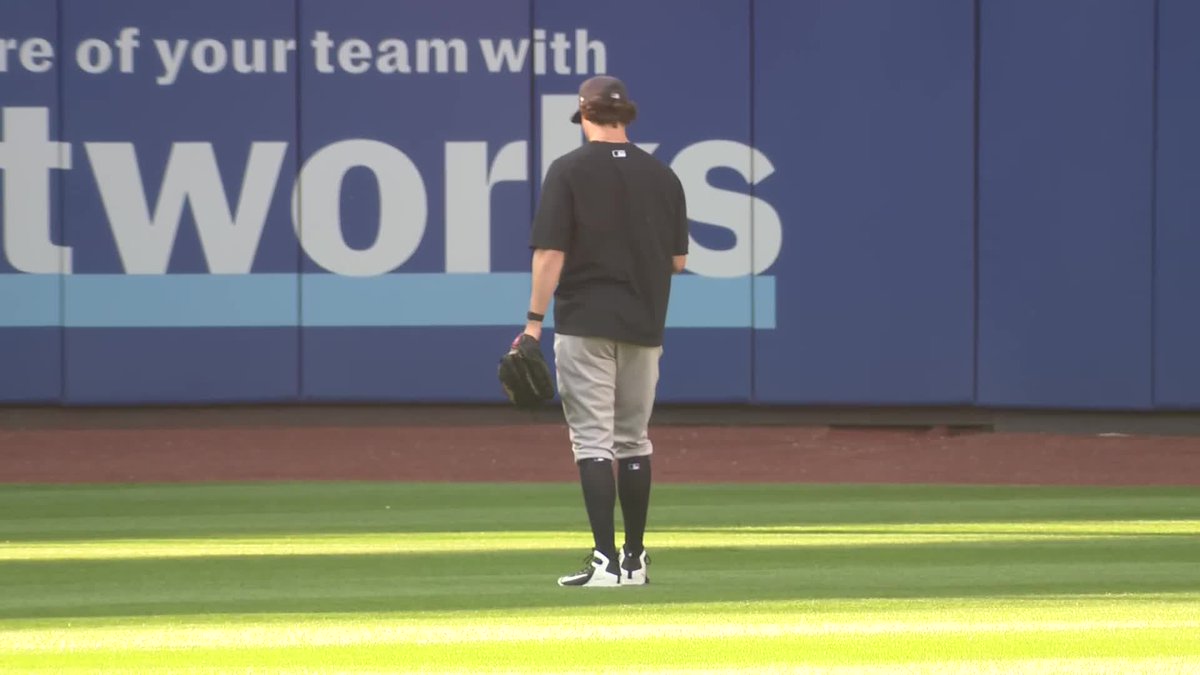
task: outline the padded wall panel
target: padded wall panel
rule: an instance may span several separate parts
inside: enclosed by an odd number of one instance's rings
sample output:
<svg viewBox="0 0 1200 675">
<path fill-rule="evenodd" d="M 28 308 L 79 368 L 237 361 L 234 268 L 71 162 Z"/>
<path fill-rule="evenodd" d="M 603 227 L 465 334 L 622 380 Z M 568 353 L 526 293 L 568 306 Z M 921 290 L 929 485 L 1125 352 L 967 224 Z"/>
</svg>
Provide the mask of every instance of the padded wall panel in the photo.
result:
<svg viewBox="0 0 1200 675">
<path fill-rule="evenodd" d="M 979 404 L 1002 406 L 1086 408 L 1142 408 L 1151 406 L 1151 172 L 1154 3 L 1150 0 L 1062 0 L 985 0 L 982 4 L 980 107 Z"/>
<path fill-rule="evenodd" d="M 61 226 L 60 191 L 61 168 L 69 164 L 72 154 L 68 148 L 49 145 L 60 140 L 58 85 L 63 55 L 58 40 L 58 16 L 56 3 L 37 0 L 7 0 L 0 4 L 0 40 L 17 40 L 15 48 L 5 48 L 0 75 L 0 236 L 0 374 L 0 402 L 51 402 L 61 398 L 61 272 L 63 261 Z"/>
<path fill-rule="evenodd" d="M 301 149 L 310 172 L 302 180 L 301 224 L 306 250 L 303 281 L 303 395 L 310 400 L 502 401 L 495 373 L 497 360 L 524 321 L 529 282 L 506 280 L 495 273 L 528 274 L 531 185 L 528 167 L 532 84 L 527 62 L 532 56 L 529 0 L 414 2 L 380 0 L 303 0 L 300 4 L 300 33 L 305 40 L 326 40 L 330 46 L 308 53 L 301 73 Z"/>
<path fill-rule="evenodd" d="M 202 3 L 163 3 L 155 0 L 63 1 L 64 44 L 87 45 L 84 64 L 67 71 L 64 83 L 64 132 L 76 145 L 76 166 L 65 181 L 66 238 L 76 251 L 65 295 L 67 397 L 71 402 L 88 403 L 288 400 L 298 397 L 298 247 L 289 207 L 295 174 L 296 64 L 294 4 L 289 0 L 218 0 Z"/>
<path fill-rule="evenodd" d="M 777 211 L 783 230 L 781 254 L 772 271 L 777 279 L 776 329 L 755 332 L 755 399 L 775 403 L 939 405 L 970 402 L 973 391 L 973 80 L 974 20 L 971 2 L 926 0 L 899 3 L 886 0 L 759 1 L 755 3 L 755 145 L 770 159 L 774 173 L 762 169 L 756 196 Z M 760 236 L 765 226 L 760 217 L 755 224 Z"/>
<path fill-rule="evenodd" d="M 1195 38 L 1200 32 L 1200 4 L 1189 0 L 1161 0 L 1159 11 L 1159 52 L 1156 217 L 1155 401 L 1161 408 L 1200 407 L 1200 280 L 1200 103 L 1200 42 Z"/>
</svg>

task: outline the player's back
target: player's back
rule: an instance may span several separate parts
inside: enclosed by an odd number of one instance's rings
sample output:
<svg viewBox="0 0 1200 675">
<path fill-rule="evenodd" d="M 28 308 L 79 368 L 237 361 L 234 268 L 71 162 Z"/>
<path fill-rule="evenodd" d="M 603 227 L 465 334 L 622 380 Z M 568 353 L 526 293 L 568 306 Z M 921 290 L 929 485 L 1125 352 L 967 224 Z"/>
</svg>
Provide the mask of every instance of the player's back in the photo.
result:
<svg viewBox="0 0 1200 675">
<path fill-rule="evenodd" d="M 679 248 L 680 231 L 686 238 L 686 216 L 682 188 L 676 176 L 667 166 L 632 143 L 591 142 L 556 161 L 551 170 L 570 193 L 572 225 L 564 268 L 557 293 L 559 330 L 569 330 L 643 344 L 660 344 L 672 274 L 672 256 Z"/>
</svg>

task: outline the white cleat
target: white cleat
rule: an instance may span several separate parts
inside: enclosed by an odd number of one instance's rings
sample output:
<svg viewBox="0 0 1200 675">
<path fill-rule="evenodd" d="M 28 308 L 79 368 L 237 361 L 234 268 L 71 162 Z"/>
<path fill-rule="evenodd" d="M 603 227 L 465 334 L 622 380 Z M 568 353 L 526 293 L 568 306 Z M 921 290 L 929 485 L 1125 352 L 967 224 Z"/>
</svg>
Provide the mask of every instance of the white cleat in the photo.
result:
<svg viewBox="0 0 1200 675">
<path fill-rule="evenodd" d="M 645 585 L 649 583 L 648 573 L 649 557 L 644 549 L 637 557 L 628 554 L 623 545 L 620 551 L 620 582 L 622 586 Z"/>
<path fill-rule="evenodd" d="M 558 578 L 558 585 L 563 586 L 598 587 L 617 587 L 621 579 L 618 573 L 618 568 L 616 564 L 598 550 L 593 550 L 585 560 L 587 564 L 579 572 Z"/>
</svg>

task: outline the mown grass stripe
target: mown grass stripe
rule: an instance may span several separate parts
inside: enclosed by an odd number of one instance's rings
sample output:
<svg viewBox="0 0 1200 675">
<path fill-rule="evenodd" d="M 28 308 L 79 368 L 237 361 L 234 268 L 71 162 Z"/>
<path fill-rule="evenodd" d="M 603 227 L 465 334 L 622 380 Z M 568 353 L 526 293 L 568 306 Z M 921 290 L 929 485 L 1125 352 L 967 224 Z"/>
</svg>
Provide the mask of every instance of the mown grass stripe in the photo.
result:
<svg viewBox="0 0 1200 675">
<path fill-rule="evenodd" d="M 290 647 L 192 648 L 153 650 L 118 649 L 81 652 L 15 653 L 5 660 L 9 666 L 51 667 L 87 663 L 97 668 L 142 666 L 155 668 L 201 664 L 239 669 L 268 669 L 306 664 L 315 670 L 391 669 L 433 672 L 555 672 L 591 667 L 600 670 L 629 669 L 653 672 L 659 669 L 753 667 L 778 667 L 798 663 L 818 666 L 966 662 L 1003 662 L 1013 660 L 1079 658 L 1199 658 L 1200 650 L 1192 629 L 1152 629 L 1145 630 L 975 633 L 844 634 L 749 636 L 734 639 L 718 638 L 654 637 L 646 640 L 631 635 L 622 640 L 489 641 L 471 644 L 402 644 L 306 645 Z"/>
<path fill-rule="evenodd" d="M 393 554 L 437 552 L 540 551 L 577 547 L 579 533 L 566 531 L 510 532 L 480 531 L 430 534 L 398 533 L 314 534 L 279 537 L 225 537 L 62 540 L 51 542 L 10 543 L 0 548 L 0 560 L 82 560 L 229 556 Z M 1047 540 L 1076 541 L 1137 536 L 1192 536 L 1200 533 L 1200 520 L 1116 520 L 1112 521 L 1052 522 L 865 524 L 849 525 L 676 528 L 652 533 L 657 546 L 669 548 L 707 548 L 734 542 L 740 547 L 823 547 L 968 542 L 1015 543 Z"/>
<path fill-rule="evenodd" d="M 471 537 L 431 540 L 395 535 L 380 535 L 376 537 L 200 540 L 114 541 L 70 541 L 53 544 L 9 545 L 0 550 L 0 561 L 59 561 L 163 559 L 271 556 L 333 556 L 387 554 L 519 552 L 575 550 L 579 548 L 580 533 L 564 532 L 499 537 L 487 532 Z M 999 544 L 1043 542 L 1045 537 L 1015 534 L 898 534 L 894 535 L 868 534 L 757 535 L 752 534 L 680 536 L 669 532 L 658 532 L 654 538 L 656 549 L 705 549 L 732 543 L 741 548 L 823 548 L 877 546 L 914 546 L 924 544 L 986 543 Z M 1065 534 L 1054 536 L 1057 542 L 1093 542 L 1130 535 L 1099 535 Z"/>
<path fill-rule="evenodd" d="M 62 631 L 26 631 L 4 634 L 4 649 L 15 653 L 119 650 L 169 650 L 219 647 L 225 649 L 311 646 L 386 645 L 447 645 L 498 642 L 596 641 L 623 642 L 629 637 L 607 625 L 579 622 L 566 625 L 482 625 L 466 620 L 455 626 L 369 625 L 312 626 L 241 626 L 231 629 L 176 626 L 160 631 L 97 631 L 75 636 Z M 935 621 L 913 623 L 902 621 L 838 623 L 739 623 L 726 616 L 722 623 L 681 623 L 629 624 L 624 627 L 637 627 L 638 639 L 712 640 L 801 636 L 946 636 L 962 634 L 1018 634 L 1200 630 L 1200 620 L 1137 620 L 1017 621 L 978 623 Z"/>
<path fill-rule="evenodd" d="M 1158 658 L 1132 658 L 1022 659 L 993 663 L 981 661 L 906 663 L 901 671 L 907 675 L 1019 675 L 1052 673 L 1066 675 L 1110 675 L 1116 673 L 1132 675 L 1188 675 L 1196 672 L 1196 663 L 1194 659 L 1162 657 Z M 895 675 L 899 669 L 893 665 L 811 666 L 788 664 L 779 666 L 759 665 L 748 667 L 707 667 L 679 669 L 664 667 L 638 670 L 664 675 Z M 228 667 L 180 666 L 158 666 L 152 671 L 164 675 L 229 675 Z M 314 675 L 323 671 L 310 667 L 282 666 L 269 668 L 253 667 L 237 671 L 253 675 Z M 39 668 L 26 666 L 19 669 L 6 668 L 0 663 L 0 674 L 17 673 L 28 675 L 32 673 L 91 673 L 87 668 Z M 395 666 L 376 669 L 365 667 L 343 667 L 338 671 L 360 675 L 392 675 L 398 671 Z M 143 667 L 130 668 L 115 666 L 104 669 L 110 675 L 142 674 L 148 671 Z M 587 667 L 575 668 L 562 667 L 556 672 L 562 675 L 596 675 L 596 669 Z"/>
</svg>

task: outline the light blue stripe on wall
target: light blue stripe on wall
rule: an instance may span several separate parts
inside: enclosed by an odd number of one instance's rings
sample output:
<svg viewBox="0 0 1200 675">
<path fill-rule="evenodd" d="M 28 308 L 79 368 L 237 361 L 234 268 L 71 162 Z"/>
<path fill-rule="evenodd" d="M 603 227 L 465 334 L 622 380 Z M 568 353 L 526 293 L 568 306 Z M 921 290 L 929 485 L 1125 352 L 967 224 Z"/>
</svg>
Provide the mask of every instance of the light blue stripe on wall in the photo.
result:
<svg viewBox="0 0 1200 675">
<path fill-rule="evenodd" d="M 492 274 L 393 274 L 371 277 L 351 277 L 328 274 L 305 275 L 303 279 L 303 321 L 306 326 L 505 326 L 523 322 L 530 291 L 530 275 L 519 273 L 496 273 Z"/>
<path fill-rule="evenodd" d="M 528 273 L 499 273 L 491 274 L 394 274 L 371 277 L 347 277 L 329 274 L 175 275 L 66 275 L 66 327 L 282 327 L 298 325 L 301 315 L 305 326 L 507 326 L 520 323 L 528 298 L 531 277 Z M 773 277 L 723 279 L 685 275 L 674 278 L 667 326 L 679 328 L 749 328 L 772 329 L 775 325 L 775 285 Z M 0 277 L 0 326 L 58 326 L 58 276 L 11 274 Z"/>
<path fill-rule="evenodd" d="M 60 275 L 6 274 L 0 276 L 0 327 L 57 327 L 61 324 L 60 307 Z"/>
<path fill-rule="evenodd" d="M 526 273 L 495 273 L 487 274 L 396 274 L 373 277 L 350 277 L 331 275 L 306 275 L 303 280 L 303 322 L 310 326 L 505 326 L 520 322 L 530 293 L 530 275 Z M 751 283 L 748 277 L 727 279 L 683 275 L 674 279 L 667 323 L 672 328 L 742 328 L 751 326 Z M 761 276 L 755 286 L 762 286 L 758 304 L 774 307 L 774 279 L 763 285 Z M 759 328 L 774 328 L 774 315 L 773 311 L 759 324 Z"/>
<path fill-rule="evenodd" d="M 753 283 L 753 290 L 755 314 L 753 320 L 754 328 L 763 329 L 776 329 L 776 279 L 772 276 L 755 276 Z"/>
<path fill-rule="evenodd" d="M 175 274 L 171 275 L 66 275 L 65 323 L 67 327 L 255 327 L 294 326 L 298 324 L 298 284 L 296 275 L 282 274 L 237 275 Z"/>
</svg>

